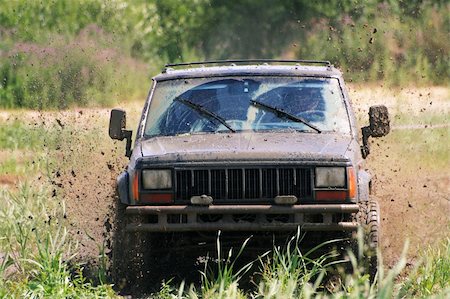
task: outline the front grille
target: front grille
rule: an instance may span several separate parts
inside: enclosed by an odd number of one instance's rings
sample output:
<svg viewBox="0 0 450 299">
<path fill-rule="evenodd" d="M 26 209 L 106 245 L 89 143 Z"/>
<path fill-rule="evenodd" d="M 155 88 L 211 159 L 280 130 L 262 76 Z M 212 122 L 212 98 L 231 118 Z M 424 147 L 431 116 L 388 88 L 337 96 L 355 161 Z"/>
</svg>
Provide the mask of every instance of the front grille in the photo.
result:
<svg viewBox="0 0 450 299">
<path fill-rule="evenodd" d="M 312 192 L 311 185 L 311 168 L 231 168 L 227 169 L 176 169 L 176 200 L 189 200 L 192 196 L 209 195 L 213 197 L 214 201 L 239 200 L 265 200 L 272 199 L 278 195 L 294 195 L 301 199 L 311 197 Z"/>
</svg>

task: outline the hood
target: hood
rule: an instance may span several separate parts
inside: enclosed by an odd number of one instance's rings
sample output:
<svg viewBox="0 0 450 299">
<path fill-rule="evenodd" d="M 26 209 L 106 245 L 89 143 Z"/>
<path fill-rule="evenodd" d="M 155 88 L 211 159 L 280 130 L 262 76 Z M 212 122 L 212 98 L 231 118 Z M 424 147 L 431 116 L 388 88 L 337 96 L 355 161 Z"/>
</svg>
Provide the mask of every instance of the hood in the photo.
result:
<svg viewBox="0 0 450 299">
<path fill-rule="evenodd" d="M 144 160 L 163 161 L 175 161 L 179 162 L 190 161 L 234 161 L 244 160 L 248 161 L 281 160 L 310 161 L 317 160 L 347 161 L 350 159 L 345 155 L 352 140 L 350 136 L 346 135 L 330 133 L 307 133 L 293 131 L 295 132 L 263 132 L 259 133 L 251 132 L 210 134 L 155 137 L 142 141 L 140 145 Z"/>
</svg>

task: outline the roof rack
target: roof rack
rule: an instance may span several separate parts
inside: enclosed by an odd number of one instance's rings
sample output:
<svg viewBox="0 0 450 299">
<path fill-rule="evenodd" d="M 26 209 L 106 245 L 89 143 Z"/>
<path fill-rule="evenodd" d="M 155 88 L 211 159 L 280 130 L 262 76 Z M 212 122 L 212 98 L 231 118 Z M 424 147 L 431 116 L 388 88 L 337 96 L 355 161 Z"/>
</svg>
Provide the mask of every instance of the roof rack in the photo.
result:
<svg viewBox="0 0 450 299">
<path fill-rule="evenodd" d="M 330 61 L 312 60 L 288 60 L 266 59 L 249 59 L 245 60 L 216 60 L 212 61 L 194 62 L 180 63 L 166 64 L 165 67 L 166 68 L 182 66 L 204 65 L 211 64 L 219 64 L 223 65 L 241 63 L 253 64 L 264 63 L 284 63 L 307 64 L 316 64 L 323 65 L 328 67 L 332 66 L 331 65 Z"/>
</svg>

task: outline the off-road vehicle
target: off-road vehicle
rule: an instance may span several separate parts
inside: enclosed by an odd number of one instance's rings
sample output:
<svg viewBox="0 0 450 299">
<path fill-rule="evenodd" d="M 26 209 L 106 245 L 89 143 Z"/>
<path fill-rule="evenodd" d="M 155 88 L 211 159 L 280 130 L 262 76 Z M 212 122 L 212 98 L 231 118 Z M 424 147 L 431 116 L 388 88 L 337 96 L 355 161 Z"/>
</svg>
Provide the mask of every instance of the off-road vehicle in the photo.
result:
<svg viewBox="0 0 450 299">
<path fill-rule="evenodd" d="M 132 132 L 126 129 L 126 112 L 119 109 L 112 110 L 109 131 L 110 138 L 121 140 L 126 139 L 126 154 L 130 159 L 127 169 L 117 178 L 118 198 L 118 225 L 116 237 L 115 261 L 122 261 L 131 283 L 145 267 L 149 252 L 162 245 L 150 236 L 177 233 L 197 234 L 201 237 L 207 232 L 269 232 L 274 233 L 295 232 L 299 226 L 302 231 L 313 231 L 312 237 L 355 231 L 360 225 L 365 229 L 367 242 L 372 249 L 377 247 L 379 236 L 379 209 L 377 201 L 371 196 L 371 176 L 365 169 L 364 160 L 369 153 L 368 137 L 380 137 L 389 133 L 389 118 L 386 106 L 371 106 L 369 112 L 369 126 L 363 127 L 361 137 L 341 72 L 326 61 L 247 60 L 243 61 L 216 61 L 167 65 L 161 73 L 152 79 L 152 86 L 142 112 L 133 149 L 131 140 Z"/>
</svg>

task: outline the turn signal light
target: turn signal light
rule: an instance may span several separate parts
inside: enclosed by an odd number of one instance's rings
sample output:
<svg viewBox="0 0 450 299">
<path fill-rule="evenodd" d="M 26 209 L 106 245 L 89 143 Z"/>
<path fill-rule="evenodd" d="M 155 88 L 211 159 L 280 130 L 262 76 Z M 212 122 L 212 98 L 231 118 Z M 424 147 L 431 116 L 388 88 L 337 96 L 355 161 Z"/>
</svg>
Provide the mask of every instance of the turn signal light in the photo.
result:
<svg viewBox="0 0 450 299">
<path fill-rule="evenodd" d="M 357 185 L 355 171 L 353 167 L 348 167 L 347 169 L 348 187 L 348 196 L 351 200 L 352 199 L 356 198 L 356 193 Z"/>
<path fill-rule="evenodd" d="M 139 174 L 135 173 L 132 184 L 132 189 L 133 197 L 134 201 L 138 201 L 139 199 L 139 180 L 138 175 Z"/>
</svg>

